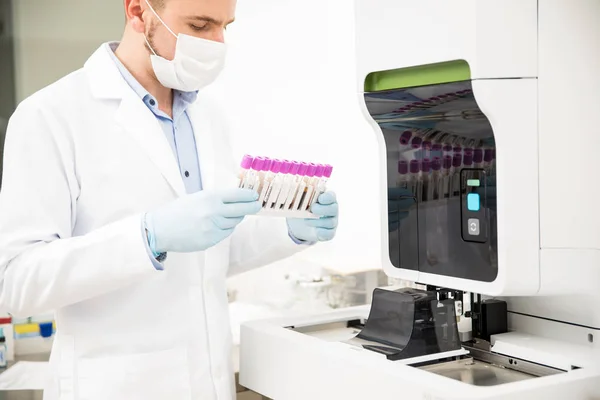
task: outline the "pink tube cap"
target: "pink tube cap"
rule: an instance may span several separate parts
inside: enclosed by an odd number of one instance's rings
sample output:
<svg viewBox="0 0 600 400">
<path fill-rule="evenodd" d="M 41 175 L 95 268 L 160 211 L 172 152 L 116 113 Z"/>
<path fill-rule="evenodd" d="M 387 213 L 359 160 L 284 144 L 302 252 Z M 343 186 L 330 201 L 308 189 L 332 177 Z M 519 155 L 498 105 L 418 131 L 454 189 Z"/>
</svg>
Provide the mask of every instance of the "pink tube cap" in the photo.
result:
<svg viewBox="0 0 600 400">
<path fill-rule="evenodd" d="M 324 170 L 325 166 L 321 164 L 317 164 L 316 172 L 315 173 L 315 177 L 319 178 L 323 177 L 324 173 Z"/>
<path fill-rule="evenodd" d="M 262 157 L 255 157 L 252 163 L 252 169 L 256 171 L 262 171 L 263 166 L 265 162 L 265 159 Z"/>
<path fill-rule="evenodd" d="M 301 164 L 300 163 L 296 161 L 292 161 L 291 164 L 292 164 L 290 170 L 290 174 L 294 175 L 298 175 L 298 172 Z"/>
<path fill-rule="evenodd" d="M 324 170 L 324 177 L 329 178 L 330 178 L 332 174 L 333 166 L 326 164 Z"/>
<path fill-rule="evenodd" d="M 280 160 L 276 159 L 274 159 L 271 164 L 270 171 L 276 174 L 280 172 L 281 170 L 282 163 Z"/>
<path fill-rule="evenodd" d="M 290 161 L 286 160 L 282 160 L 282 164 L 280 172 L 284 174 L 288 174 L 290 172 L 292 165 L 292 164 Z"/>
<path fill-rule="evenodd" d="M 265 157 L 264 163 L 263 164 L 262 171 L 266 172 L 269 171 L 272 163 L 272 159 L 268 158 L 270 157 Z"/>
<path fill-rule="evenodd" d="M 300 165 L 298 172 L 298 175 L 301 176 L 305 176 L 307 172 L 308 168 L 309 165 L 307 163 L 303 162 L 301 162 Z"/>
<path fill-rule="evenodd" d="M 244 169 L 250 169 L 252 165 L 254 159 L 252 156 L 248 155 L 244 155 L 241 163 L 241 167 Z"/>
<path fill-rule="evenodd" d="M 310 177 L 314 177 L 316 173 L 317 167 L 317 165 L 313 163 L 309 163 L 309 165 L 306 176 Z"/>
</svg>

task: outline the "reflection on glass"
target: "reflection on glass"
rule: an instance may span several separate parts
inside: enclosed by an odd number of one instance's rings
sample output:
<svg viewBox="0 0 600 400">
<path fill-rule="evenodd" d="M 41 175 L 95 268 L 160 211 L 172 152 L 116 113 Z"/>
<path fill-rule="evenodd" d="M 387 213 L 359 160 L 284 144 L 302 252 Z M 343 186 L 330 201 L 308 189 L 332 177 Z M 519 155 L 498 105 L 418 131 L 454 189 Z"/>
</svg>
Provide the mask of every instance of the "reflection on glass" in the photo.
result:
<svg viewBox="0 0 600 400">
<path fill-rule="evenodd" d="M 383 132 L 387 149 L 389 251 L 392 264 L 400 268 L 476 280 L 493 281 L 497 274 L 495 190 L 495 142 L 491 125 L 479 108 L 474 97 L 470 81 L 465 81 L 366 94 L 365 98 L 368 110 Z M 470 204 L 466 199 L 471 192 L 477 196 L 469 196 Z M 479 181 L 479 185 L 468 184 Z"/>
</svg>

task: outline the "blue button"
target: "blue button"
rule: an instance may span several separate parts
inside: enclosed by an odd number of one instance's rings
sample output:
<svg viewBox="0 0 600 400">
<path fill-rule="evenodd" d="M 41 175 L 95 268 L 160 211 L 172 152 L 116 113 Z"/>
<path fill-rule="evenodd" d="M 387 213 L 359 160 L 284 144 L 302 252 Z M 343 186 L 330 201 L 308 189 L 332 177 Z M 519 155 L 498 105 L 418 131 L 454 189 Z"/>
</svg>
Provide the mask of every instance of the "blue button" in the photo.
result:
<svg viewBox="0 0 600 400">
<path fill-rule="evenodd" d="M 480 209 L 480 197 L 478 193 L 469 193 L 467 196 L 467 209 L 470 211 L 479 211 Z"/>
</svg>

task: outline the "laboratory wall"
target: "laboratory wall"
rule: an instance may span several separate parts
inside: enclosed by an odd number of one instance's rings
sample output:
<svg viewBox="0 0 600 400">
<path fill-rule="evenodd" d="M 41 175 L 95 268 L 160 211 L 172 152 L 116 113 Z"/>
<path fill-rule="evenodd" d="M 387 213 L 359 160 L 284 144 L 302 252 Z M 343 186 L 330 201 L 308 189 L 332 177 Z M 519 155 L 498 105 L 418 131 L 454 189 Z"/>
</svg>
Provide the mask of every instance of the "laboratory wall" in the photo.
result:
<svg viewBox="0 0 600 400">
<path fill-rule="evenodd" d="M 114 0 L 93 1 L 71 0 L 15 0 L 13 4 L 13 15 L 16 85 L 16 100 L 19 102 L 36 91 L 70 72 L 82 67 L 85 61 L 102 42 L 121 39 L 125 20 L 122 1 Z"/>
</svg>

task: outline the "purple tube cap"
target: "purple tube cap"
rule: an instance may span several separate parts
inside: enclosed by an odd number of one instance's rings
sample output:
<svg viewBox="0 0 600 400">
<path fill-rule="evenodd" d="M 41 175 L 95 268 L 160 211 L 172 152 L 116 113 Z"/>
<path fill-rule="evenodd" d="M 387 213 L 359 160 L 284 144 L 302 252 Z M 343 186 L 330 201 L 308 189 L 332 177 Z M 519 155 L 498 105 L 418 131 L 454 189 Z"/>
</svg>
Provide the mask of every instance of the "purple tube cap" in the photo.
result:
<svg viewBox="0 0 600 400">
<path fill-rule="evenodd" d="M 314 177 L 316 173 L 317 167 L 317 165 L 313 163 L 309 163 L 309 165 L 306 176 L 310 177 Z"/>
<path fill-rule="evenodd" d="M 262 168 L 262 171 L 266 171 L 265 172 L 270 170 L 270 167 L 272 163 L 272 159 L 268 158 L 270 157 L 266 157 L 265 156 L 264 161 Z"/>
<path fill-rule="evenodd" d="M 324 173 L 324 165 L 320 164 L 317 164 L 316 172 L 315 173 L 315 177 L 319 178 L 323 177 Z"/>
<path fill-rule="evenodd" d="M 398 162 L 398 173 L 402 175 L 404 175 L 408 173 L 408 165 L 407 161 L 402 160 Z"/>
<path fill-rule="evenodd" d="M 303 162 L 301 162 L 300 165 L 298 172 L 298 175 L 303 176 L 305 176 L 307 172 L 309 166 L 307 163 Z"/>
<path fill-rule="evenodd" d="M 453 149 L 453 150 L 455 153 L 459 153 L 462 152 L 462 147 L 458 146 L 455 146 Z"/>
<path fill-rule="evenodd" d="M 475 163 L 481 163 L 483 160 L 483 151 L 480 149 L 475 149 L 474 152 L 474 158 L 473 158 Z"/>
<path fill-rule="evenodd" d="M 332 174 L 333 166 L 326 164 L 324 170 L 324 177 L 329 178 L 330 178 Z"/>
<path fill-rule="evenodd" d="M 261 171 L 265 162 L 265 159 L 262 157 L 256 157 L 253 161 L 252 165 L 252 169 L 256 171 Z"/>
<path fill-rule="evenodd" d="M 445 145 L 443 148 L 444 151 L 447 152 L 453 151 L 451 150 L 453 149 L 451 145 Z"/>
<path fill-rule="evenodd" d="M 460 167 L 462 163 L 462 156 L 459 154 L 455 154 L 457 155 L 454 155 L 452 163 L 453 167 Z"/>
<path fill-rule="evenodd" d="M 440 158 L 439 157 L 435 157 L 432 163 L 432 169 L 435 171 L 439 171 L 442 167 L 442 162 Z"/>
<path fill-rule="evenodd" d="M 421 171 L 426 172 L 430 172 L 431 170 L 431 160 L 427 158 L 424 158 L 421 164 Z"/>
<path fill-rule="evenodd" d="M 493 151 L 490 149 L 486 149 L 484 152 L 484 161 L 487 162 L 491 162 L 493 159 Z"/>
<path fill-rule="evenodd" d="M 445 156 L 443 160 L 443 168 L 446 169 L 450 169 L 452 166 L 452 157 L 448 155 L 449 156 Z"/>
<path fill-rule="evenodd" d="M 289 173 L 293 175 L 298 175 L 298 172 L 301 164 L 300 163 L 296 161 L 292 161 L 291 163 L 291 167 Z"/>
<path fill-rule="evenodd" d="M 289 173 L 293 163 L 287 160 L 282 160 L 282 164 L 280 172 L 284 174 L 288 174 Z"/>
<path fill-rule="evenodd" d="M 417 160 L 411 160 L 410 163 L 410 172 L 413 173 L 418 173 L 420 170 L 419 161 Z"/>
<path fill-rule="evenodd" d="M 472 165 L 473 161 L 473 157 L 472 154 L 466 154 L 464 157 L 463 163 L 468 166 Z"/>
<path fill-rule="evenodd" d="M 241 167 L 244 169 L 250 169 L 253 163 L 254 158 L 252 156 L 248 155 L 244 155 L 241 163 Z"/>
<path fill-rule="evenodd" d="M 282 163 L 280 160 L 276 159 L 274 159 L 271 164 L 270 171 L 277 174 L 278 173 L 281 171 Z"/>
</svg>

